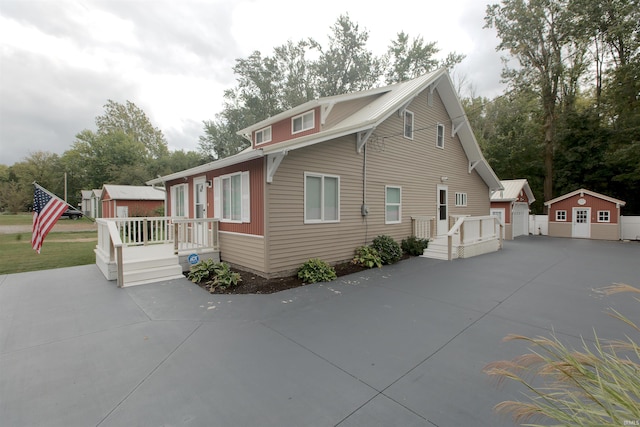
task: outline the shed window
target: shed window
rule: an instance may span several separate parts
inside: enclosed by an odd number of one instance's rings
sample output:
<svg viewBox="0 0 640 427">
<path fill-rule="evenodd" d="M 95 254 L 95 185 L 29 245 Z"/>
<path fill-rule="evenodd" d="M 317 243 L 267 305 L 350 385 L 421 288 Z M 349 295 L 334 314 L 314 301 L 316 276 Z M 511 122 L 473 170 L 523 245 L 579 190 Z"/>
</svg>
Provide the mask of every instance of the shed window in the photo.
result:
<svg viewBox="0 0 640 427">
<path fill-rule="evenodd" d="M 601 210 L 603 211 L 598 211 L 598 222 L 602 222 L 609 223 L 610 221 L 610 211 L 606 210 Z"/>
<path fill-rule="evenodd" d="M 567 219 L 567 211 L 565 210 L 557 210 L 556 213 L 556 221 L 566 221 Z"/>
</svg>

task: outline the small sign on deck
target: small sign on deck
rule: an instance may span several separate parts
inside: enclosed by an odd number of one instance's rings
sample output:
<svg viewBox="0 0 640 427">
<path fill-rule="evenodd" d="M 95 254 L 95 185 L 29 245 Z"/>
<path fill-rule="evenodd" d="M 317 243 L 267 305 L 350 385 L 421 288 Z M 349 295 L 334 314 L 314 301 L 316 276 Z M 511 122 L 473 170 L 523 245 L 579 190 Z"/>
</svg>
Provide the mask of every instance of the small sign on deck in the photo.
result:
<svg viewBox="0 0 640 427">
<path fill-rule="evenodd" d="M 195 254 L 190 254 L 188 257 L 188 262 L 192 265 L 194 265 L 198 263 L 200 259 L 199 260 L 199 255 L 194 253 Z"/>
</svg>

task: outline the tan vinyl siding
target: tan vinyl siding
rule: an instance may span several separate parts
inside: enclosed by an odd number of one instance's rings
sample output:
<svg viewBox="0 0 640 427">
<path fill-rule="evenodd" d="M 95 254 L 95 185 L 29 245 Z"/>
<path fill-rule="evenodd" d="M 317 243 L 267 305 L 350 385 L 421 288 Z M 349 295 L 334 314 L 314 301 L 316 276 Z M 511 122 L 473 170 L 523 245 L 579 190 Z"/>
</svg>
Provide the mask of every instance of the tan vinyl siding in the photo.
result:
<svg viewBox="0 0 640 427">
<path fill-rule="evenodd" d="M 219 236 L 220 240 L 221 254 L 220 253 L 221 260 L 229 263 L 233 265 L 242 266 L 242 268 L 259 272 L 265 272 L 264 247 L 265 239 L 261 237 L 238 233 L 220 232 Z"/>
<path fill-rule="evenodd" d="M 548 232 L 549 236 L 560 237 L 572 237 L 572 223 L 570 222 L 564 223 L 566 222 L 557 222 L 549 220 L 548 227 Z"/>
<path fill-rule="evenodd" d="M 599 240 L 620 240 L 620 224 L 602 223 L 591 223 L 591 234 L 589 238 Z"/>
<path fill-rule="evenodd" d="M 449 211 L 450 215 L 489 215 L 489 189 L 475 171 L 468 173 L 468 161 L 456 136 L 451 138 L 451 124 L 437 93 L 433 98 L 433 104 L 428 106 L 426 91 L 407 107 L 415 114 L 415 133 L 413 141 L 403 138 L 403 117 L 395 113 L 373 132 L 366 153 L 366 202 L 370 214 L 364 219 L 360 210 L 363 198 L 363 163 L 365 154 L 356 152 L 356 140 L 354 135 L 292 151 L 285 157 L 266 191 L 269 215 L 267 251 L 269 273 L 295 269 L 309 258 L 318 257 L 331 263 L 351 259 L 357 246 L 370 243 L 379 234 L 391 235 L 398 243 L 411 234 L 411 216 L 436 216 L 437 188 L 442 176 L 447 177 Z M 340 176 L 340 223 L 304 224 L 304 172 L 334 175 Z M 398 224 L 385 224 L 385 185 L 402 187 L 401 211 L 403 220 Z M 436 122 L 445 124 L 445 150 L 436 147 Z M 455 207 L 455 192 L 467 192 L 467 207 Z"/>
</svg>

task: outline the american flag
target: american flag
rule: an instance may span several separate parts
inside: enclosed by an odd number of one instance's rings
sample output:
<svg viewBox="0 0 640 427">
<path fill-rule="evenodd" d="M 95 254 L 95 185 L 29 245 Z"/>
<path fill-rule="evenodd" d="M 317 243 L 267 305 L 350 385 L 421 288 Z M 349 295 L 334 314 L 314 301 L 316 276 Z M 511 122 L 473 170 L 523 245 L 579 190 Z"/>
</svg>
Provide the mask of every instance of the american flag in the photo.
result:
<svg viewBox="0 0 640 427">
<path fill-rule="evenodd" d="M 35 187 L 33 211 L 34 209 L 33 217 L 32 248 L 39 253 L 43 242 L 46 236 L 67 208 L 67 204 L 59 198 L 48 193 L 35 183 Z"/>
</svg>

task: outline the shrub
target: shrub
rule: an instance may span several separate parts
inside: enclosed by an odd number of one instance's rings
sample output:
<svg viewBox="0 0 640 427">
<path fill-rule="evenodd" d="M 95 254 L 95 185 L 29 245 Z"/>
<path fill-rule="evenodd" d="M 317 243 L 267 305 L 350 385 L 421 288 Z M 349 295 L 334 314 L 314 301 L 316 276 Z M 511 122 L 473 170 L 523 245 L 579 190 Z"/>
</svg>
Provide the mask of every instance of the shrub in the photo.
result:
<svg viewBox="0 0 640 427">
<path fill-rule="evenodd" d="M 311 258 L 298 269 L 298 278 L 302 280 L 306 283 L 326 282 L 334 280 L 337 276 L 334 268 L 324 261 L 317 258 Z"/>
<path fill-rule="evenodd" d="M 375 238 L 370 246 L 377 250 L 382 260 L 383 264 L 392 264 L 398 261 L 402 256 L 402 250 L 400 246 L 394 239 L 389 236 L 384 235 L 380 235 Z"/>
<path fill-rule="evenodd" d="M 205 259 L 207 260 L 202 260 L 195 264 L 190 267 L 190 270 L 186 277 L 194 283 L 200 283 L 210 278 L 214 273 L 215 265 L 216 263 L 211 259 Z"/>
<path fill-rule="evenodd" d="M 352 260 L 352 264 L 360 265 L 369 268 L 377 267 L 380 268 L 382 267 L 382 260 L 377 250 L 370 246 L 360 246 L 355 251 L 355 256 Z"/>
<path fill-rule="evenodd" d="M 235 286 L 241 281 L 241 277 L 239 273 L 231 271 L 229 264 L 222 262 L 215 262 L 211 259 L 207 259 L 199 262 L 191 267 L 187 277 L 190 280 L 195 283 L 200 283 L 205 282 L 209 287 L 209 291 L 214 292 L 217 288 L 225 289 L 229 287 Z"/>
<path fill-rule="evenodd" d="M 418 238 L 414 236 L 410 236 L 402 240 L 401 245 L 402 251 L 412 256 L 417 256 L 422 255 L 424 251 L 428 246 L 428 239 L 424 239 Z"/>
<path fill-rule="evenodd" d="M 574 350 L 567 347 L 555 336 L 551 338 L 541 337 L 532 338 L 510 334 L 505 340 L 523 340 L 531 345 L 531 353 L 513 359 L 494 362 L 485 367 L 485 373 L 500 380 L 509 379 L 521 383 L 531 392 L 529 402 L 503 401 L 494 408 L 498 413 L 511 413 L 518 424 L 541 418 L 557 421 L 562 425 L 572 426 L 637 425 L 632 423 L 640 419 L 640 344 L 628 335 L 626 340 L 603 341 L 596 334 L 593 348 L 589 347 L 584 340 L 582 350 Z M 601 289 L 605 295 L 621 292 L 631 292 L 640 293 L 640 289 L 625 284 L 617 284 Z M 639 326 L 613 309 L 610 314 L 632 328 L 636 333 L 640 332 Z M 534 378 L 542 379 L 542 385 L 538 386 L 531 384 Z"/>
</svg>

